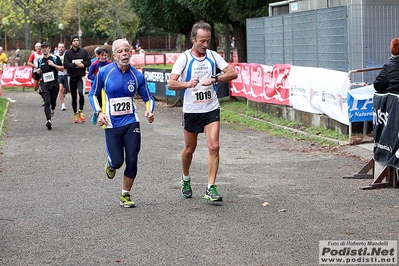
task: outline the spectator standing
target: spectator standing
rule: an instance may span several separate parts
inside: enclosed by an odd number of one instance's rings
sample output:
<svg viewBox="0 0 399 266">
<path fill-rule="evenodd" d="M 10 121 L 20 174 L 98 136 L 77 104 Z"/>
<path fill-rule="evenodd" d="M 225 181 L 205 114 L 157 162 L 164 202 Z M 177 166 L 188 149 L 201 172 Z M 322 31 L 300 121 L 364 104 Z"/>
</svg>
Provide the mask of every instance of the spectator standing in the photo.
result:
<svg viewBox="0 0 399 266">
<path fill-rule="evenodd" d="M 7 62 L 8 64 L 8 59 L 7 55 L 3 52 L 3 49 L 0 45 L 0 97 L 2 94 L 2 87 L 1 82 L 3 71 L 6 66 Z"/>
<path fill-rule="evenodd" d="M 138 47 L 139 54 L 145 54 L 146 53 L 144 49 L 143 50 L 141 46 Z"/>
<path fill-rule="evenodd" d="M 43 54 L 43 57 L 39 59 L 38 64 L 38 72 L 41 76 L 40 87 L 41 85 L 41 94 L 45 101 L 44 111 L 46 118 L 46 126 L 50 131 L 52 128 L 52 120 L 51 120 L 54 115 L 58 93 L 59 93 L 58 72 L 63 70 L 64 68 L 61 61 L 59 57 L 51 54 L 50 53 L 51 48 L 49 42 L 42 42 L 41 46 Z"/>
<path fill-rule="evenodd" d="M 18 66 L 19 64 L 19 63 L 21 56 L 21 52 L 19 48 L 17 48 L 15 52 L 15 66 Z"/>
<path fill-rule="evenodd" d="M 78 36 L 71 36 L 71 48 L 65 52 L 64 59 L 64 67 L 67 69 L 69 78 L 69 88 L 71 93 L 72 101 L 72 107 L 74 114 L 73 123 L 78 123 L 79 118 L 83 124 L 86 120 L 83 112 L 85 100 L 85 90 L 86 72 L 86 68 L 90 66 L 91 60 L 88 52 L 84 48 L 80 48 L 80 41 Z M 77 94 L 79 94 L 79 108 L 78 110 Z"/>
<path fill-rule="evenodd" d="M 67 74 L 67 69 L 62 69 L 64 70 L 58 72 L 59 91 L 58 95 L 61 103 L 61 110 L 64 111 L 66 110 L 65 101 L 65 97 L 68 92 L 69 88 L 69 86 Z M 65 47 L 64 43 L 59 43 L 58 46 L 58 55 L 63 65 L 64 62 L 65 48 Z"/>
<path fill-rule="evenodd" d="M 112 48 L 113 57 L 115 62 L 107 65 L 101 68 L 95 78 L 88 96 L 91 105 L 98 118 L 98 125 L 105 127 L 104 131 L 108 160 L 105 166 L 105 171 L 108 178 L 113 179 L 117 170 L 123 165 L 124 161 L 126 166 L 123 179 L 121 196 L 119 197 L 120 205 L 128 208 L 137 206 L 131 198 L 130 192 L 137 175 L 137 170 L 138 156 L 141 146 L 141 135 L 139 119 L 134 101 L 135 94 L 138 93 L 144 102 L 146 107 L 145 116 L 151 124 L 154 120 L 153 112 L 155 101 L 148 88 L 144 75 L 130 64 L 131 47 L 126 39 L 119 39 L 114 41 Z M 101 109 L 98 103 L 97 96 L 103 92 L 106 96 Z"/>
<path fill-rule="evenodd" d="M 373 84 L 375 89 L 377 93 L 388 93 L 399 94 L 399 38 L 392 38 L 390 45 L 390 49 L 391 55 L 387 63 L 384 64 L 383 68 L 378 75 L 375 80 Z"/>
<path fill-rule="evenodd" d="M 192 192 L 190 180 L 190 167 L 197 144 L 198 133 L 205 133 L 209 153 L 207 161 L 207 166 L 208 170 L 207 177 L 207 186 L 204 198 L 211 201 L 222 201 L 222 196 L 219 195 L 217 187 L 215 184 L 219 165 L 219 143 L 220 121 L 220 107 L 216 92 L 216 82 L 228 82 L 238 77 L 235 71 L 217 52 L 207 49 L 211 39 L 211 26 L 207 23 L 201 21 L 193 25 L 191 33 L 192 48 L 180 55 L 173 66 L 168 84 L 168 88 L 172 90 L 185 90 L 183 105 L 183 114 L 184 136 L 185 144 L 181 156 L 182 170 L 183 174 L 181 178 L 182 185 L 181 192 L 185 198 L 192 198 Z M 222 70 L 222 75 L 216 75 L 217 67 Z"/>
</svg>

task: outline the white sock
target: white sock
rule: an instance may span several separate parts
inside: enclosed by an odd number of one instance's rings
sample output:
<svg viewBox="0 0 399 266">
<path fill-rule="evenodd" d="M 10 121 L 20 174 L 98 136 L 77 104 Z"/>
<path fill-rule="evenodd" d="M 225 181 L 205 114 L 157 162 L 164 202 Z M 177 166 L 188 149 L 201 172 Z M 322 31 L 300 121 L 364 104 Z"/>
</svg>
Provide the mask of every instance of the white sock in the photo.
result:
<svg viewBox="0 0 399 266">
<path fill-rule="evenodd" d="M 215 184 L 208 184 L 207 187 L 208 189 Z"/>
<path fill-rule="evenodd" d="M 183 180 L 185 181 L 189 181 L 190 180 L 190 176 L 188 175 L 189 176 L 184 176 L 183 174 Z"/>
<path fill-rule="evenodd" d="M 126 190 L 123 190 L 122 188 L 122 195 L 126 194 L 126 193 L 130 194 L 130 191 Z"/>
</svg>

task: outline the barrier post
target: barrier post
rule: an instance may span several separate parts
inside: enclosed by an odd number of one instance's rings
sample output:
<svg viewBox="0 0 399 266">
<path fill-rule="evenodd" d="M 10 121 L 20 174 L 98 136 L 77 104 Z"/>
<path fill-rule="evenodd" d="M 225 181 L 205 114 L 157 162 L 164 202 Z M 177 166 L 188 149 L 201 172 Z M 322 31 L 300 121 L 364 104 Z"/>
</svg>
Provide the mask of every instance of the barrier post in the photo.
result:
<svg viewBox="0 0 399 266">
<path fill-rule="evenodd" d="M 365 142 L 369 142 L 373 141 L 373 136 L 367 134 L 368 125 L 368 121 L 363 121 L 363 131 L 361 136 L 353 136 L 353 129 L 352 122 L 349 122 L 349 144 L 357 144 Z M 364 72 L 381 70 L 383 68 L 381 67 L 376 67 L 372 68 L 368 68 L 352 70 L 348 72 L 348 76 L 351 81 L 351 75 L 355 73 L 360 73 Z"/>
</svg>

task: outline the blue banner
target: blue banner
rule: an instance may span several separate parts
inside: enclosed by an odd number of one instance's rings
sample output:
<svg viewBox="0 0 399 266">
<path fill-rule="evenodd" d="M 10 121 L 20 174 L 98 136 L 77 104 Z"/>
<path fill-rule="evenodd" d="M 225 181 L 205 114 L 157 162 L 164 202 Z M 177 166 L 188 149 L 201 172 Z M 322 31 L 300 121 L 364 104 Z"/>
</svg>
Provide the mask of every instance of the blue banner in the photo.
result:
<svg viewBox="0 0 399 266">
<path fill-rule="evenodd" d="M 375 92 L 374 87 L 372 85 L 353 89 L 348 91 L 347 101 L 348 103 L 348 115 L 350 123 L 357 122 L 369 121 L 373 120 L 373 97 Z"/>
</svg>

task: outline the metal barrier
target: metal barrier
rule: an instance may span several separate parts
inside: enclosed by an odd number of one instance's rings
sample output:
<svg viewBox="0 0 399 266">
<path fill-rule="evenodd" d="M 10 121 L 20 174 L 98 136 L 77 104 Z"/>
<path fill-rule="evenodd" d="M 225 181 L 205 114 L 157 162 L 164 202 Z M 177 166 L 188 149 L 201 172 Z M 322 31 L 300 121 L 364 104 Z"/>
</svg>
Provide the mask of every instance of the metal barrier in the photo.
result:
<svg viewBox="0 0 399 266">
<path fill-rule="evenodd" d="M 368 121 L 371 121 L 369 120 L 365 120 L 367 121 L 362 121 L 363 123 L 363 130 L 362 135 L 358 135 L 354 136 L 353 133 L 353 123 L 349 122 L 349 144 L 357 144 L 367 142 L 372 142 L 374 139 L 372 134 L 368 134 Z M 372 68 L 368 68 L 362 69 L 352 70 L 348 72 L 348 76 L 351 81 L 351 75 L 355 73 L 359 73 L 373 71 L 381 70 L 383 68 L 381 67 L 376 67 Z M 356 83 L 352 83 L 350 84 L 354 84 Z M 366 85 L 368 84 L 363 83 Z"/>
</svg>

